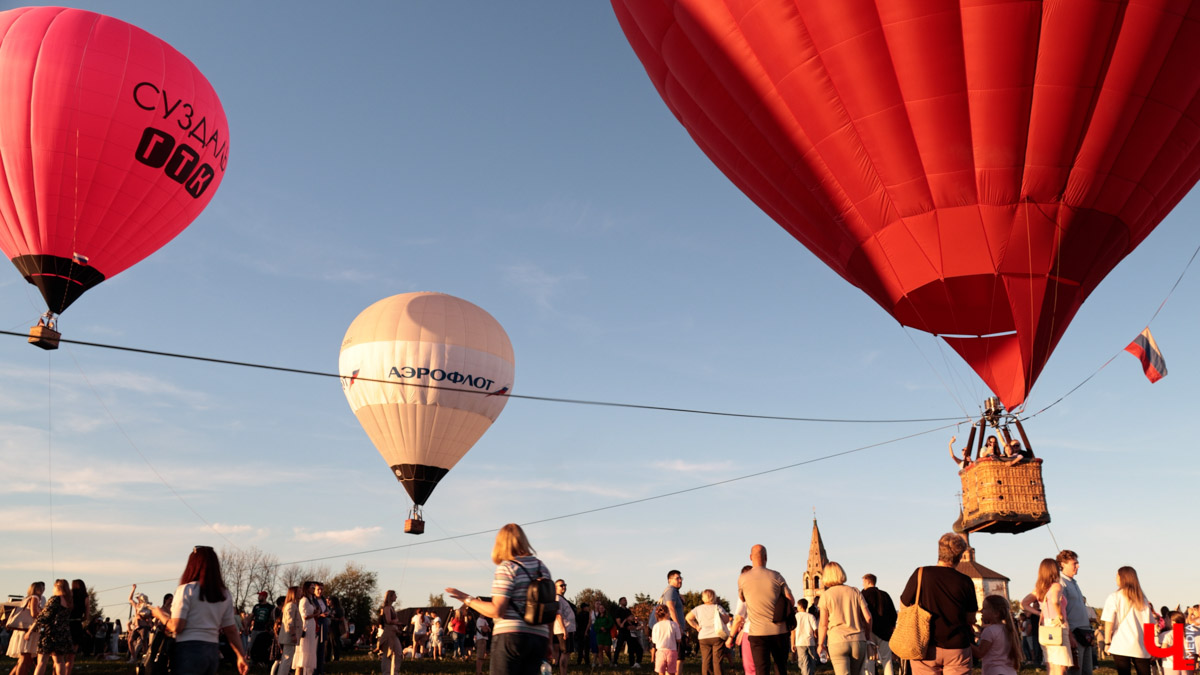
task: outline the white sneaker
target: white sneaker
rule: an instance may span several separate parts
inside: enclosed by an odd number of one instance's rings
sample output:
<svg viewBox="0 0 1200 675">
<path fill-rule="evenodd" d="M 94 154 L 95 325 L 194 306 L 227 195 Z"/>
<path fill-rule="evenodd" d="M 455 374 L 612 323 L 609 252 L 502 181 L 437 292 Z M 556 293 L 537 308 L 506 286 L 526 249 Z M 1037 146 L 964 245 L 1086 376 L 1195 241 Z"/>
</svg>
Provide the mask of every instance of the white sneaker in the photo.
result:
<svg viewBox="0 0 1200 675">
<path fill-rule="evenodd" d="M 634 669 L 639 669 L 640 667 L 640 663 L 634 663 L 631 668 Z"/>
</svg>

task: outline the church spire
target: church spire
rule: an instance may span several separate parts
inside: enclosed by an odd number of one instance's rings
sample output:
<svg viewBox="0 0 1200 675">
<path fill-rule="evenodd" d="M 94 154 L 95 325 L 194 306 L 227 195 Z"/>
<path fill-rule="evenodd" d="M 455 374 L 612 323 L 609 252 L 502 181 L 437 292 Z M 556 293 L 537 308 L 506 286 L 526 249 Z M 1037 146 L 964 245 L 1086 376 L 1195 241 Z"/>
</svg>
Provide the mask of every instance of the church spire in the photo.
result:
<svg viewBox="0 0 1200 675">
<path fill-rule="evenodd" d="M 804 596 L 811 603 L 822 594 L 823 586 L 821 578 L 824 567 L 829 562 L 817 522 L 814 509 L 813 525 L 809 555 L 804 580 Z"/>
</svg>

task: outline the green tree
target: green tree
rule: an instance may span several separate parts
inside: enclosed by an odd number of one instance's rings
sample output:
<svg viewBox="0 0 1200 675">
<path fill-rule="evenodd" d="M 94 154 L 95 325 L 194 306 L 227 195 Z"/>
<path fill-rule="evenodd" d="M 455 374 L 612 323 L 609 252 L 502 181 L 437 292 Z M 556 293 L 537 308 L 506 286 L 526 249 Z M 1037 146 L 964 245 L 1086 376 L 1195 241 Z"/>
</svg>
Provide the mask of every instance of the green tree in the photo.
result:
<svg viewBox="0 0 1200 675">
<path fill-rule="evenodd" d="M 88 586 L 87 591 L 87 596 L 89 604 L 89 621 L 98 618 L 102 621 L 105 617 L 103 606 L 100 604 L 94 588 Z"/>
<path fill-rule="evenodd" d="M 575 595 L 574 603 L 577 607 L 586 602 L 593 608 L 599 603 L 604 604 L 609 613 L 616 604 L 611 600 L 599 589 L 586 588 Z"/>
<path fill-rule="evenodd" d="M 634 597 L 634 604 L 650 603 L 654 602 L 654 598 L 648 594 L 642 593 L 636 593 Z"/>
<path fill-rule="evenodd" d="M 654 602 L 647 600 L 643 600 L 636 603 L 629 608 L 634 616 L 645 626 L 649 626 L 649 618 L 654 606 Z"/>
<path fill-rule="evenodd" d="M 363 631 L 371 622 L 377 602 L 377 576 L 375 572 L 367 570 L 362 566 L 352 561 L 346 563 L 345 569 L 334 576 L 325 584 L 327 595 L 336 596 L 341 603 L 344 612 L 348 620 L 356 625 L 358 631 Z"/>
<path fill-rule="evenodd" d="M 448 607 L 444 595 L 439 593 L 438 595 L 430 594 L 428 600 L 428 607 Z"/>
<path fill-rule="evenodd" d="M 681 596 L 684 606 L 684 610 L 685 614 L 703 603 L 702 592 L 693 591 L 681 592 Z M 728 613 L 730 610 L 730 602 L 718 595 L 715 599 L 715 603 L 723 607 Z"/>
</svg>

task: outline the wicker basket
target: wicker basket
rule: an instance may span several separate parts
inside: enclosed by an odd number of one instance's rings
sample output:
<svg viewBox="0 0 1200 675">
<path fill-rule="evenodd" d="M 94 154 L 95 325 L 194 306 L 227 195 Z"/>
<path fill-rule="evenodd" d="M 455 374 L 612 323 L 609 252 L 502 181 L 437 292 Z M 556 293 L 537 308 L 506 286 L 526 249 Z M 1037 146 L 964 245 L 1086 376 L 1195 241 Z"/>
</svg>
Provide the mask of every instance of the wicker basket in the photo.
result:
<svg viewBox="0 0 1200 675">
<path fill-rule="evenodd" d="M 1027 460 L 1015 465 L 989 458 L 975 462 L 960 472 L 962 488 L 963 529 L 968 532 L 999 532 L 1018 533 L 1050 523 L 1041 474 L 1042 459 Z"/>
</svg>

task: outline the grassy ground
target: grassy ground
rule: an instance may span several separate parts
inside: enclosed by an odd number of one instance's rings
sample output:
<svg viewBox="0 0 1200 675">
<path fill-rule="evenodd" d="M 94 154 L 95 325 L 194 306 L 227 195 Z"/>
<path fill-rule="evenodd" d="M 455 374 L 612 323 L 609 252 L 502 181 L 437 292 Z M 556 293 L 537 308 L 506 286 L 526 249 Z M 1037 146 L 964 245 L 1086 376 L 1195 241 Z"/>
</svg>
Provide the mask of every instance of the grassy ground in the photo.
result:
<svg viewBox="0 0 1200 675">
<path fill-rule="evenodd" d="M 405 661 L 402 671 L 415 675 L 451 674 L 456 675 L 474 675 L 474 661 Z M 360 653 L 328 665 L 327 672 L 331 675 L 372 675 L 379 672 L 379 661 L 364 653 Z M 104 662 L 88 659 L 81 659 L 76 662 L 74 672 L 83 675 L 126 675 L 134 672 L 133 666 L 123 662 Z M 569 670 L 570 675 L 648 675 L 652 672 L 644 665 L 640 670 L 631 670 L 626 667 L 590 669 L 572 666 Z M 681 661 L 680 675 L 700 675 L 700 662 L 698 656 Z M 1095 675 L 1116 675 L 1112 661 L 1101 661 L 1095 671 Z M 16 663 L 11 659 L 0 657 L 0 674 L 6 673 Z M 727 664 L 722 673 L 729 675 L 744 675 L 741 668 Z M 1024 668 L 1020 675 L 1045 675 L 1044 669 Z M 832 675 L 832 669 L 826 664 L 818 669 L 818 675 Z M 269 671 L 267 667 L 255 667 L 250 672 L 259 675 L 266 675 Z M 222 669 L 222 673 L 237 672 L 230 667 Z M 793 674 L 798 673 L 794 665 L 788 671 Z M 977 667 L 972 675 L 981 675 Z"/>
</svg>

